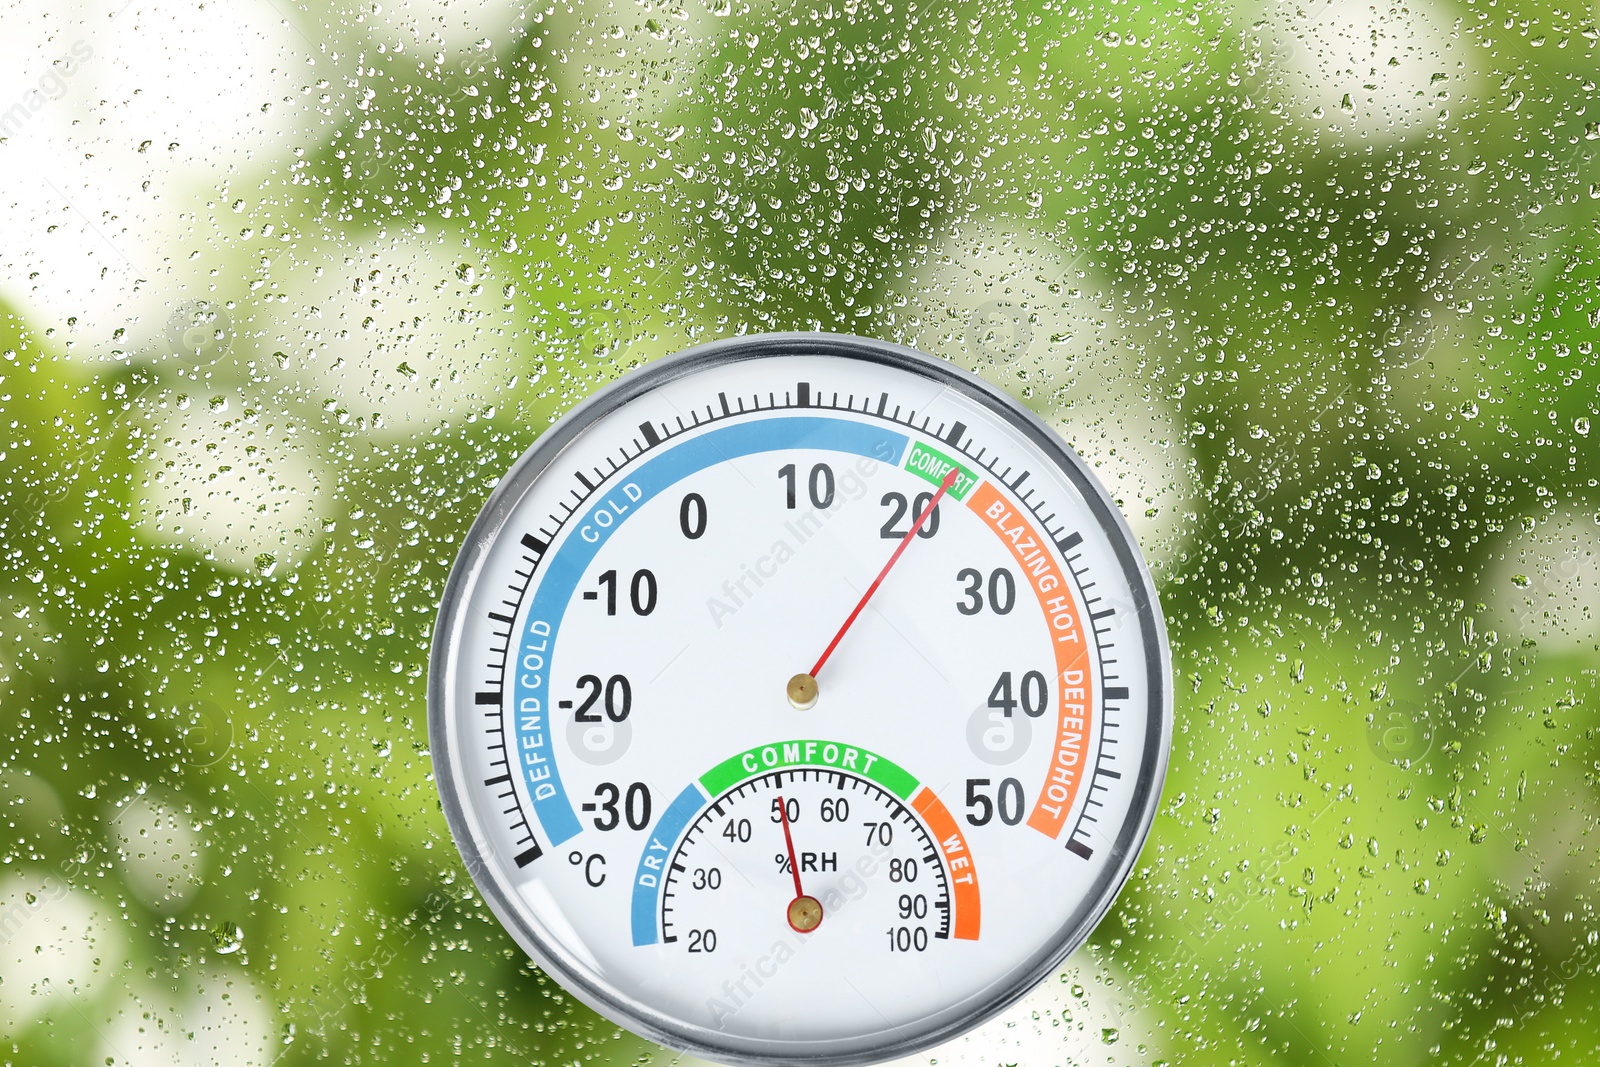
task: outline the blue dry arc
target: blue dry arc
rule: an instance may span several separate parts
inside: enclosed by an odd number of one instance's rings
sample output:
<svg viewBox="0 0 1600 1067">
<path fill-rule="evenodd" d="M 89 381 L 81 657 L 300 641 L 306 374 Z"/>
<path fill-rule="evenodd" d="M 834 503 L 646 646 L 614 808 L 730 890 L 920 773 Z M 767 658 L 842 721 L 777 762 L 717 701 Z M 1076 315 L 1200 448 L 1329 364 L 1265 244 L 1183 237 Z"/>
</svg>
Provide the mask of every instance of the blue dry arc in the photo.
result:
<svg viewBox="0 0 1600 1067">
<path fill-rule="evenodd" d="M 580 517 L 568 520 L 569 532 L 557 550 L 541 563 L 544 572 L 522 626 L 512 688 L 512 739 L 514 752 L 537 818 L 554 847 L 579 834 L 582 828 L 564 789 L 552 747 L 550 715 L 556 705 L 550 694 L 553 660 L 562 621 L 577 587 L 598 552 L 631 513 L 683 479 L 716 464 L 759 453 L 793 449 L 814 449 L 854 454 L 898 466 L 909 439 L 902 434 L 860 422 L 828 417 L 784 416 L 720 427 L 671 447 L 624 476 Z"/>
</svg>

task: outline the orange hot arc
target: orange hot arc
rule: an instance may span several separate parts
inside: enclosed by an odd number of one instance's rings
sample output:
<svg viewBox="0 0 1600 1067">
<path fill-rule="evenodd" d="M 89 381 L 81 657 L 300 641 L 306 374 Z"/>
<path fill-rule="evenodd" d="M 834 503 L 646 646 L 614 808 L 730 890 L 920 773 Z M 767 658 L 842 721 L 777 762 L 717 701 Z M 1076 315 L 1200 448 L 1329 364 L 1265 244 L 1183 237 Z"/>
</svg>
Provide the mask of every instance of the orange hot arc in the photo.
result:
<svg viewBox="0 0 1600 1067">
<path fill-rule="evenodd" d="M 1050 837 L 1058 838 L 1083 786 L 1087 771 L 1086 747 L 1093 723 L 1093 682 L 1082 611 L 1049 548 L 1050 543 L 991 483 L 978 484 L 967 503 L 1009 548 L 1050 626 L 1059 695 L 1057 729 L 1049 771 L 1027 820 L 1028 825 Z"/>
</svg>

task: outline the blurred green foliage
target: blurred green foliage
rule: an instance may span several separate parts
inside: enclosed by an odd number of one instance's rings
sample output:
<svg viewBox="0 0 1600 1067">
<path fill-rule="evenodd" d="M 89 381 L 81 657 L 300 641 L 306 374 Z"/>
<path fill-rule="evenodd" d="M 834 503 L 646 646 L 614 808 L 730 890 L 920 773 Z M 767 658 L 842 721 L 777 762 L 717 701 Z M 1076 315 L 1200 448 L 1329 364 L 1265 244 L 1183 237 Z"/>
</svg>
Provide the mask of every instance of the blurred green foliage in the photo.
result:
<svg viewBox="0 0 1600 1067">
<path fill-rule="evenodd" d="M 707 3 L 520 8 L 494 35 L 392 48 L 380 7 L 284 8 L 307 56 L 290 133 L 225 182 L 253 190 L 241 226 L 172 238 L 204 244 L 227 343 L 198 360 L 159 331 L 94 352 L 15 306 L 0 310 L 0 720 L 0 1009 L 6 1063 L 205 1061 L 179 1019 L 212 1018 L 254 1062 L 637 1062 L 653 1051 L 567 999 L 515 949 L 463 875 L 430 780 L 423 690 L 432 617 L 459 540 L 497 478 L 550 421 L 604 381 L 689 343 L 749 330 L 821 328 L 888 337 L 962 363 L 1024 397 L 1094 458 L 1155 448 L 1142 500 L 1172 636 L 1179 697 L 1171 779 L 1144 861 L 1093 945 L 1125 978 L 1157 1057 L 1190 1064 L 1587 1062 L 1599 1051 L 1600 937 L 1593 900 L 1597 791 L 1596 336 L 1600 328 L 1595 12 L 1478 0 L 1381 11 L 1341 1 L 1303 5 Z M 230 477 L 246 482 L 232 540 L 204 521 Z M 968 266 L 963 248 L 997 264 L 988 281 L 935 284 Z M 72 930 L 29 917 L 65 900 L 84 910 Z"/>
</svg>

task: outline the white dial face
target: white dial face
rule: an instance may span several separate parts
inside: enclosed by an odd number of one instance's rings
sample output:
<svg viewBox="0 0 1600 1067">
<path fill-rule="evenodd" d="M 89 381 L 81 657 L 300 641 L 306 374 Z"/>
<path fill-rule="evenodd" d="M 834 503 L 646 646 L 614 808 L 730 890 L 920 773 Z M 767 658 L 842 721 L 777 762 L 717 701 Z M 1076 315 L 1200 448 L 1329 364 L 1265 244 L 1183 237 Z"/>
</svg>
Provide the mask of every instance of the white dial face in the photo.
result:
<svg viewBox="0 0 1600 1067">
<path fill-rule="evenodd" d="M 1022 995 L 1088 934 L 1119 888 L 1148 829 L 1165 763 L 1170 698 L 1160 609 L 1126 527 L 1079 460 L 1024 411 L 963 373 L 891 346 L 838 337 L 788 335 L 712 345 L 633 374 L 553 429 L 497 489 L 456 565 L 436 635 L 430 711 L 441 794 L 468 867 L 507 927 L 546 968 L 589 1004 L 634 1030 L 716 1060 L 756 1062 L 872 1062 L 951 1038 Z"/>
</svg>

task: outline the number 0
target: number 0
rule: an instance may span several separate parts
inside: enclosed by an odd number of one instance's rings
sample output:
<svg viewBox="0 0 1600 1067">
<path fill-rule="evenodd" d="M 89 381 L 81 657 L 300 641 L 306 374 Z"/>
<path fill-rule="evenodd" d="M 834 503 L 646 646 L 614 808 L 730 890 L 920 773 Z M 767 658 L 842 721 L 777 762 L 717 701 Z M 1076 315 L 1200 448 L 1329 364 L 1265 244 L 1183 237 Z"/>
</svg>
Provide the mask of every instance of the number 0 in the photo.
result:
<svg viewBox="0 0 1600 1067">
<path fill-rule="evenodd" d="M 684 497 L 680 507 L 680 528 L 686 539 L 699 539 L 705 532 L 707 521 L 707 506 L 703 497 L 696 493 L 689 493 Z"/>
</svg>

